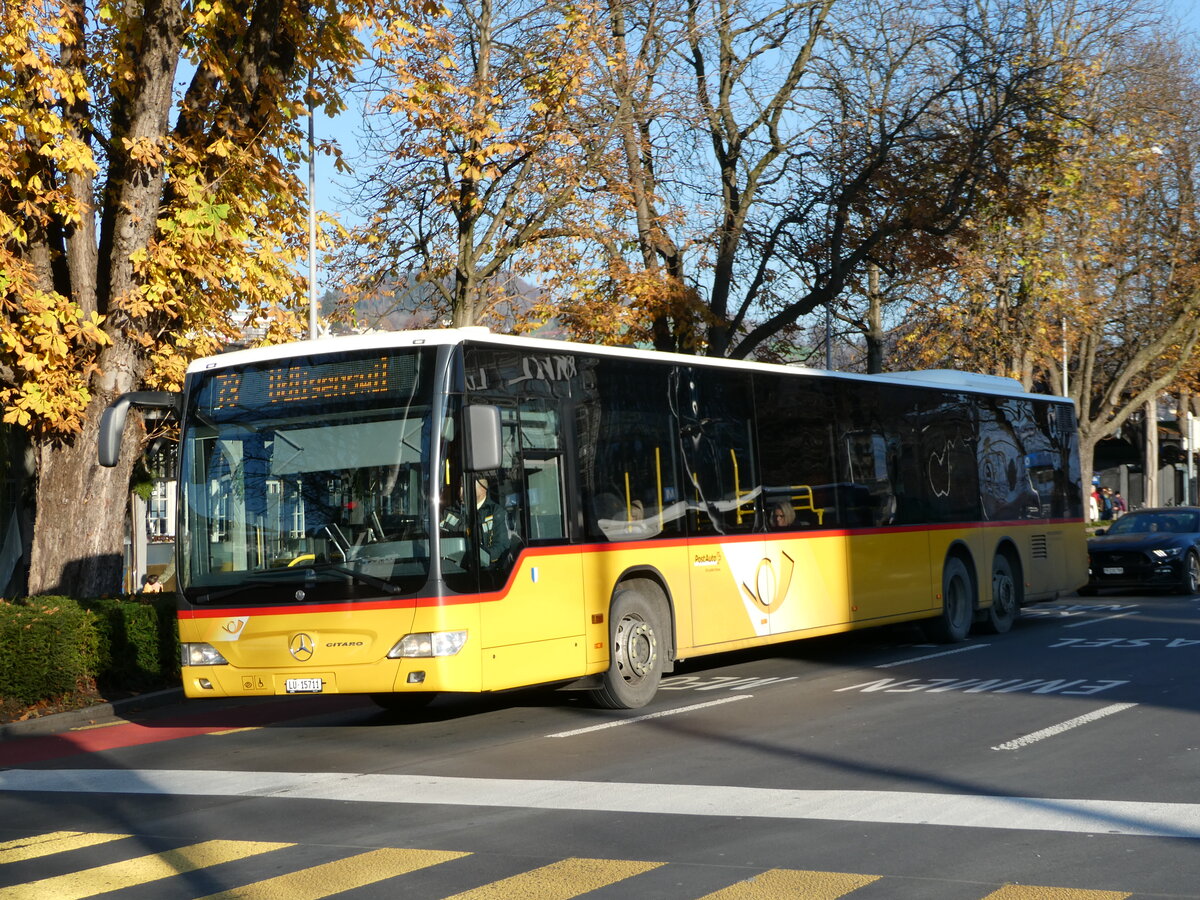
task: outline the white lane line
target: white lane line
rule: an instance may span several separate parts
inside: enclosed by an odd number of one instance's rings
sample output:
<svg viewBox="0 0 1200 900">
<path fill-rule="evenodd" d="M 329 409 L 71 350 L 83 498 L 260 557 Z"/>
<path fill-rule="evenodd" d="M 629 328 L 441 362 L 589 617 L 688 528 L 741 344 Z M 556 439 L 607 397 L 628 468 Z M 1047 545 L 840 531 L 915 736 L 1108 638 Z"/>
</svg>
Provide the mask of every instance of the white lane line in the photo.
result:
<svg viewBox="0 0 1200 900">
<path fill-rule="evenodd" d="M 1137 610 L 1134 610 L 1109 616 L 1086 619 L 1062 626 L 1066 628 L 1072 628 L 1081 627 L 1101 622 L 1105 622 L 1131 615 Z"/>
<path fill-rule="evenodd" d="M 1011 741 L 992 747 L 993 750 L 1014 750 L 1057 735 L 1080 726 L 1091 722 L 1137 706 L 1139 704 L 1130 702 L 1114 704 L 1032 733 Z"/>
<path fill-rule="evenodd" d="M 894 825 L 921 825 L 1190 838 L 1200 840 L 1200 803 L 1185 803 L 974 795 L 898 791 L 798 790 L 709 785 L 594 782 L 317 772 L 239 772 L 215 770 L 16 769 L 0 771 L 0 791 L 264 798 L 487 807 L 628 814 L 689 815 L 712 817 L 845 821 Z"/>
<path fill-rule="evenodd" d="M 553 733 L 546 736 L 553 738 L 568 737 L 649 720 L 693 711 L 746 699 L 751 699 L 753 695 L 742 694 L 716 700 L 625 719 L 616 720 L 600 724 L 563 732 Z"/>
<path fill-rule="evenodd" d="M 882 669 L 919 662 L 986 647 L 991 645 L 986 643 L 973 644 L 933 654 L 876 665 L 874 668 Z"/>
</svg>

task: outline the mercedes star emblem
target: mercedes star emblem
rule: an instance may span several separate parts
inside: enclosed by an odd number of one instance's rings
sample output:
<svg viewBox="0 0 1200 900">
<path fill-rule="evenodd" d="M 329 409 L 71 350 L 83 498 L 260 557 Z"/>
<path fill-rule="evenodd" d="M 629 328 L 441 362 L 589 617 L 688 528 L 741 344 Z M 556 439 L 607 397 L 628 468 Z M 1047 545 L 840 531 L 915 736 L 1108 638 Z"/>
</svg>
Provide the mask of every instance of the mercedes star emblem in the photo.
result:
<svg viewBox="0 0 1200 900">
<path fill-rule="evenodd" d="M 312 638 L 307 633 L 298 633 L 289 640 L 289 649 L 292 656 L 297 660 L 303 662 L 309 660 L 313 655 L 315 646 Z"/>
</svg>

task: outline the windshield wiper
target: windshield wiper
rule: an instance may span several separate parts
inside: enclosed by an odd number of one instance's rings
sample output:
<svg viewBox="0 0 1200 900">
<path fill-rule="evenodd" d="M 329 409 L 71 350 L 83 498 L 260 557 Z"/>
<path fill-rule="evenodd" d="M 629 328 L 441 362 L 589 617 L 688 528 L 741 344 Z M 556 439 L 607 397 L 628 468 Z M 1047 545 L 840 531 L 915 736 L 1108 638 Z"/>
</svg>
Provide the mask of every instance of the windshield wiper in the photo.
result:
<svg viewBox="0 0 1200 900">
<path fill-rule="evenodd" d="M 331 572 L 346 575 L 356 581 L 381 590 L 390 594 L 396 594 L 401 592 L 400 588 L 387 580 L 355 570 L 351 568 L 333 563 L 323 564 L 316 566 L 310 565 L 305 567 L 305 571 L 322 572 Z"/>
<path fill-rule="evenodd" d="M 197 599 L 201 603 L 212 603 L 229 596 L 267 584 L 287 585 L 289 581 L 295 585 L 299 580 L 307 583 L 320 573 L 329 572 L 348 576 L 355 581 L 380 590 L 390 595 L 401 594 L 402 589 L 390 581 L 333 563 L 323 564 L 277 570 L 273 572 L 249 573 L 244 577 L 243 583 L 219 591 L 201 594 Z M 280 575 L 291 575 L 293 578 L 281 578 Z M 295 579 L 297 575 L 302 575 L 301 579 Z"/>
<path fill-rule="evenodd" d="M 219 591 L 200 594 L 197 600 L 201 603 L 210 603 L 229 596 L 258 587 L 263 584 L 278 583 L 286 580 L 277 578 L 280 573 L 290 573 L 295 571 L 286 569 L 275 572 L 248 573 L 244 578 L 242 583 Z"/>
</svg>

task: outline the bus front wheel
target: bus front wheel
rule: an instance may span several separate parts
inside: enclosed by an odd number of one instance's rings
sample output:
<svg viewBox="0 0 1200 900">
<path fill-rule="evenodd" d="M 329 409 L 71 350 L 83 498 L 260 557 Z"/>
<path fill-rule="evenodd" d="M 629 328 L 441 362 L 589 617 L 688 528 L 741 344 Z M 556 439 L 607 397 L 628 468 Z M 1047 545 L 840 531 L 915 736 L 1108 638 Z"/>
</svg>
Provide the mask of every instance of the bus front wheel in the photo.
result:
<svg viewBox="0 0 1200 900">
<path fill-rule="evenodd" d="M 958 557 L 949 557 L 943 570 L 942 609 L 941 614 L 925 622 L 926 635 L 932 640 L 941 643 L 953 643 L 964 640 L 970 631 L 974 616 L 974 592 L 972 580 L 965 564 Z"/>
<path fill-rule="evenodd" d="M 648 597 L 645 591 L 623 586 L 615 594 L 610 609 L 610 664 L 602 679 L 602 686 L 590 692 L 598 706 L 614 709 L 633 709 L 645 706 L 656 693 L 664 667 L 665 635 L 661 604 Z"/>
</svg>

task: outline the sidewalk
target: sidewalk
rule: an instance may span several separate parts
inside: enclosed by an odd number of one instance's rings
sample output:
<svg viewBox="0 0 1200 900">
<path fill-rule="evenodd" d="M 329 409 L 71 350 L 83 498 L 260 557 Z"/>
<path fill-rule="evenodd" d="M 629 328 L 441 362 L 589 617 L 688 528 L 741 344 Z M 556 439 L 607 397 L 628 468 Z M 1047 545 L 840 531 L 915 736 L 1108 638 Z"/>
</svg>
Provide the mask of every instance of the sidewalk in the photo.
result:
<svg viewBox="0 0 1200 900">
<path fill-rule="evenodd" d="M 9 723 L 0 724 L 0 741 L 24 737 L 59 733 L 113 719 L 123 718 L 125 714 L 139 710 L 159 707 L 181 702 L 184 696 L 182 688 L 170 688 L 109 702 L 104 702 L 81 708 Z"/>
</svg>

